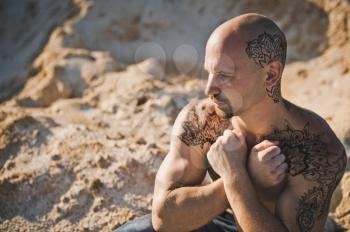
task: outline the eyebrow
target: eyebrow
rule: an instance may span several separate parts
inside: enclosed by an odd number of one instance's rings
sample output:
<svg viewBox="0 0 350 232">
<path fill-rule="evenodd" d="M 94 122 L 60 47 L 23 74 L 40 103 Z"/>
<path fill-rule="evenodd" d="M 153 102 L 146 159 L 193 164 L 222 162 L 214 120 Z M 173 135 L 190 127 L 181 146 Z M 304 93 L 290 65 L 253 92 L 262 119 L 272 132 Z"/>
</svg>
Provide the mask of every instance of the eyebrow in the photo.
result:
<svg viewBox="0 0 350 232">
<path fill-rule="evenodd" d="M 219 71 L 214 72 L 218 74 L 229 75 L 235 75 L 231 72 L 226 72 L 222 70 L 217 70 Z M 210 73 L 208 69 L 204 66 L 204 70 L 209 73 Z"/>
<path fill-rule="evenodd" d="M 217 74 L 228 75 L 230 76 L 235 74 L 231 73 L 219 70 L 219 71 L 216 72 Z"/>
</svg>

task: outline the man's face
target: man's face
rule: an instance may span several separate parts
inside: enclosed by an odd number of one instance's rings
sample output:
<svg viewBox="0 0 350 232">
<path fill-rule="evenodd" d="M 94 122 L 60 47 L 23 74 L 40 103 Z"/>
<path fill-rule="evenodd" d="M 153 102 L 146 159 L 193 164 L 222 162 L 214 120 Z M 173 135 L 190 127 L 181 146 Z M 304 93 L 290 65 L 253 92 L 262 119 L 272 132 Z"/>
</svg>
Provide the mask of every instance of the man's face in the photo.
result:
<svg viewBox="0 0 350 232">
<path fill-rule="evenodd" d="M 205 68 L 209 74 L 208 81 L 205 92 L 206 94 L 215 104 L 218 111 L 228 118 L 234 115 L 240 115 L 252 106 L 263 99 L 265 93 L 264 82 L 262 76 L 263 70 L 255 66 L 245 57 L 239 55 L 239 51 L 235 52 L 234 49 L 228 49 L 213 41 L 209 40 L 206 49 L 205 64 Z"/>
</svg>

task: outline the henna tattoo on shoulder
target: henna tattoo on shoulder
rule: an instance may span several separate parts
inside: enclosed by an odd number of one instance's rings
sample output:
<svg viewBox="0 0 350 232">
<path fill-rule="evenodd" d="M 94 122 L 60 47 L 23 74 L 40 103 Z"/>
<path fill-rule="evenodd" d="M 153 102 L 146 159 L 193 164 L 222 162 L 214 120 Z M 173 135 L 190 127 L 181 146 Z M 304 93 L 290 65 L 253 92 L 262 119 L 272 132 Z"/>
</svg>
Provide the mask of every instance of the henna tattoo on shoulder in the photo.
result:
<svg viewBox="0 0 350 232">
<path fill-rule="evenodd" d="M 297 224 L 301 232 L 311 231 L 316 221 L 318 220 L 328 212 L 329 205 L 333 192 L 343 176 L 346 164 L 346 155 L 330 152 L 326 144 L 321 140 L 320 135 L 310 133 L 310 126 L 308 122 L 302 130 L 294 129 L 288 124 L 284 130 L 275 130 L 263 139 L 276 140 L 280 141 L 279 145 L 283 153 L 286 157 L 286 161 L 289 166 L 289 173 L 291 176 L 302 175 L 306 180 L 311 181 L 317 185 L 304 193 L 299 200 L 297 209 Z"/>
<path fill-rule="evenodd" d="M 212 113 L 208 114 L 204 121 L 200 120 L 195 107 L 193 107 L 190 111 L 186 121 L 182 123 L 183 132 L 177 137 L 188 146 L 194 146 L 199 145 L 203 149 L 205 143 L 213 144 L 219 136 L 223 134 L 224 130 L 228 128 L 230 120 L 219 117 L 216 113 Z"/>
<path fill-rule="evenodd" d="M 259 65 L 263 68 L 267 64 L 274 60 L 280 61 L 283 65 L 285 64 L 287 44 L 283 38 L 280 34 L 271 34 L 264 32 L 256 38 L 252 40 L 247 42 L 247 46 L 245 51 L 249 58 L 254 60 L 255 63 Z"/>
</svg>

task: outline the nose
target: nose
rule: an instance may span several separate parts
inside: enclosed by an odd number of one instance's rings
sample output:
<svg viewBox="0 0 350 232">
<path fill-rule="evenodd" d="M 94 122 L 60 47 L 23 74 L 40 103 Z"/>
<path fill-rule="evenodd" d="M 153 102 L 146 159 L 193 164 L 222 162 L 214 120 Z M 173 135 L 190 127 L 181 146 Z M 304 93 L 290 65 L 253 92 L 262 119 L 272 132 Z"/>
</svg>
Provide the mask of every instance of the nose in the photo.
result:
<svg viewBox="0 0 350 232">
<path fill-rule="evenodd" d="M 221 93 L 220 85 L 219 84 L 216 77 L 215 79 L 214 76 L 215 75 L 210 74 L 208 78 L 208 81 L 206 86 L 205 93 L 208 96 L 215 96 Z"/>
</svg>

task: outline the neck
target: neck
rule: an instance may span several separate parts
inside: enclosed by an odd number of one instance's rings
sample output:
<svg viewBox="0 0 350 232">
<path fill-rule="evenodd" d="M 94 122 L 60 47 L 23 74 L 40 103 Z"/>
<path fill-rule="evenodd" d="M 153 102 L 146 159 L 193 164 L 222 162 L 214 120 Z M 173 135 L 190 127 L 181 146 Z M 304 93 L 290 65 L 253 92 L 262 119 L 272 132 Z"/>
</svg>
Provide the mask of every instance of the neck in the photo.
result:
<svg viewBox="0 0 350 232">
<path fill-rule="evenodd" d="M 286 110 L 283 99 L 276 103 L 271 99 L 271 98 L 267 97 L 252 107 L 238 115 L 232 118 L 232 123 L 235 128 L 238 128 L 245 134 L 248 145 L 252 145 L 255 144 L 261 140 L 262 136 L 271 133 L 274 128 L 282 126 L 284 120 L 286 116 Z"/>
</svg>

